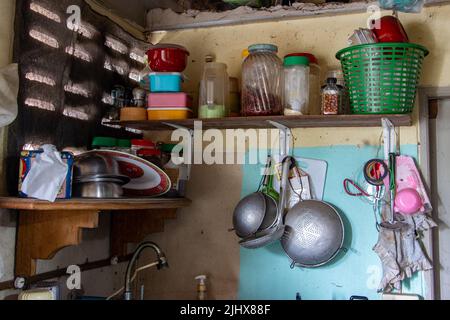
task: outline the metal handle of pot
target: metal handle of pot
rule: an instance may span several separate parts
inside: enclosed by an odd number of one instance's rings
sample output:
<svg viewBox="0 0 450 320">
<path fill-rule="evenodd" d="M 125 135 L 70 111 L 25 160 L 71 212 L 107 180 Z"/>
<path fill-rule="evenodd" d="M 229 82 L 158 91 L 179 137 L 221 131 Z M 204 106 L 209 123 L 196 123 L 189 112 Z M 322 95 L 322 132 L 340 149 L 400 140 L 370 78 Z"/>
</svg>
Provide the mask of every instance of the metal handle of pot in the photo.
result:
<svg viewBox="0 0 450 320">
<path fill-rule="evenodd" d="M 287 189 L 289 176 L 289 172 L 291 167 L 293 158 L 289 156 L 288 156 L 283 159 L 282 166 L 282 173 L 280 187 L 280 197 L 278 209 L 278 216 L 281 221 L 285 220 L 284 219 L 286 205 L 287 195 Z"/>
</svg>

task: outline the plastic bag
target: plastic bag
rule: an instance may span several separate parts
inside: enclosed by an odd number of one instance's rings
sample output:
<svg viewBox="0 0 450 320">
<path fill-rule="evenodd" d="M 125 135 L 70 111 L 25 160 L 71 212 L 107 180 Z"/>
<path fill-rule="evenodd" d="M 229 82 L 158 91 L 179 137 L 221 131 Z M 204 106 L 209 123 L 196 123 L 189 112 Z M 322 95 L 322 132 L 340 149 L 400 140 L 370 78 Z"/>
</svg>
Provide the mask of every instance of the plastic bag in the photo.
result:
<svg viewBox="0 0 450 320">
<path fill-rule="evenodd" d="M 29 197 L 54 202 L 65 180 L 67 173 L 68 165 L 62 161 L 61 155 L 53 145 L 42 145 L 43 153 L 38 156 L 31 169 L 25 178 L 22 185 L 22 192 Z"/>
<path fill-rule="evenodd" d="M 400 12 L 411 13 L 417 13 L 421 12 L 424 5 L 424 0 L 379 0 L 380 5 L 382 9 L 391 10 L 395 10 Z"/>
<path fill-rule="evenodd" d="M 5 67 L 0 68 L 0 127 L 6 126 L 12 123 L 16 119 L 18 111 L 18 105 L 17 100 L 19 85 L 18 64 L 11 64 Z"/>
</svg>

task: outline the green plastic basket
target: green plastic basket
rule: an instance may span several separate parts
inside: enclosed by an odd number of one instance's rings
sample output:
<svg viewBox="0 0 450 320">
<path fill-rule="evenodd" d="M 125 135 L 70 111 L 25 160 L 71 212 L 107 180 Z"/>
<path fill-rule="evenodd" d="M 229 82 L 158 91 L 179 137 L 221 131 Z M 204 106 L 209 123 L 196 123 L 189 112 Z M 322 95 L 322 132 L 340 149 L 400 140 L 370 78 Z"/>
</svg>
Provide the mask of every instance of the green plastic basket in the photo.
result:
<svg viewBox="0 0 450 320">
<path fill-rule="evenodd" d="M 424 58 L 430 52 L 424 47 L 416 44 L 406 43 L 377 43 L 371 44 L 356 45 L 339 51 L 336 56 L 341 62 L 346 84 L 350 98 L 351 110 L 352 114 L 403 114 L 412 112 Z"/>
</svg>

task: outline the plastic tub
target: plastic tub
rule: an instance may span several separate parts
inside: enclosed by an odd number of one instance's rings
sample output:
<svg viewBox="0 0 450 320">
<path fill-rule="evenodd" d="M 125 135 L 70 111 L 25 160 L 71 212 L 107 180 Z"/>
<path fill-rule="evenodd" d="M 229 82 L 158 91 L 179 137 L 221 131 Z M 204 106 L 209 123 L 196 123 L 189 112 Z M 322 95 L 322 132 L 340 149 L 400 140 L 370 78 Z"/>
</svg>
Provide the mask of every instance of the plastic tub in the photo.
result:
<svg viewBox="0 0 450 320">
<path fill-rule="evenodd" d="M 181 93 L 152 93 L 148 94 L 148 108 L 169 107 L 192 107 L 192 98 L 188 94 L 179 92 Z"/>
<path fill-rule="evenodd" d="M 147 53 L 150 68 L 156 72 L 183 72 L 187 66 L 189 53 L 184 47 L 170 44 L 161 44 L 148 50 Z"/>
<path fill-rule="evenodd" d="M 159 73 L 155 72 L 149 74 L 150 82 L 150 91 L 154 93 L 171 92 L 181 92 L 182 75 L 179 73 Z"/>
<path fill-rule="evenodd" d="M 148 119 L 151 120 L 179 120 L 188 119 L 192 117 L 192 110 L 188 108 L 179 108 L 173 107 L 175 108 L 150 108 L 147 110 L 148 114 Z"/>
<path fill-rule="evenodd" d="M 147 120 L 147 113 L 145 108 L 135 107 L 128 107 L 124 108 L 121 108 L 120 113 L 120 120 L 123 121 L 143 121 Z"/>
</svg>

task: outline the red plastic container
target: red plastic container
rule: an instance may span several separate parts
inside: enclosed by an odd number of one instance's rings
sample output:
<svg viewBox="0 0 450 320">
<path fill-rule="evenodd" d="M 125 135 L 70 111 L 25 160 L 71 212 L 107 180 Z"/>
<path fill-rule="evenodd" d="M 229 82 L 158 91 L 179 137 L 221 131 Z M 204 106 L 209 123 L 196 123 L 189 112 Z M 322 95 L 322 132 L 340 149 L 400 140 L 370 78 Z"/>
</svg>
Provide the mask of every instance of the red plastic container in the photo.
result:
<svg viewBox="0 0 450 320">
<path fill-rule="evenodd" d="M 150 48 L 147 52 L 148 59 L 150 68 L 156 72 L 182 72 L 186 69 L 188 61 L 188 57 L 190 54 L 184 47 L 170 44 L 163 44 Z"/>
<path fill-rule="evenodd" d="M 378 20 L 380 28 L 373 27 L 372 30 L 375 34 L 379 42 L 409 42 L 408 36 L 402 24 L 396 17 L 392 16 L 385 16 Z M 376 25 L 375 23 L 372 25 Z"/>
</svg>

